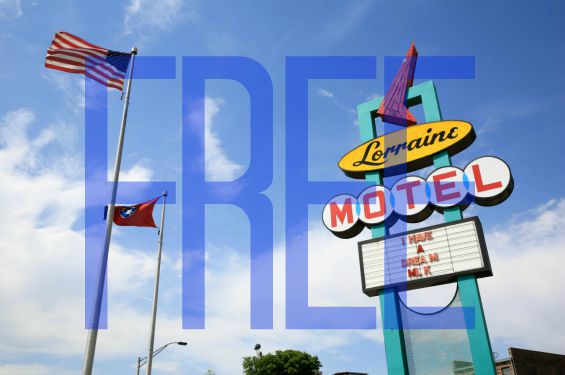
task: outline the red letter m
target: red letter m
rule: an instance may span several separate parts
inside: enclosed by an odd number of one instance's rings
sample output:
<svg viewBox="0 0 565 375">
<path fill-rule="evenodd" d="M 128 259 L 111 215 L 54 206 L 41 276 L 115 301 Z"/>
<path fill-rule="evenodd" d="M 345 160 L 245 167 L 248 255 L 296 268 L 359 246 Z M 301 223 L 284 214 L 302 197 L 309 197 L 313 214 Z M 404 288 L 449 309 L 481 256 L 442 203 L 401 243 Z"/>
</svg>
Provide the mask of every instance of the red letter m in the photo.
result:
<svg viewBox="0 0 565 375">
<path fill-rule="evenodd" d="M 412 269 L 408 269 L 408 276 L 411 277 L 421 276 L 420 271 L 418 268 L 414 268 Z"/>
<path fill-rule="evenodd" d="M 347 198 L 344 203 L 341 209 L 339 208 L 338 204 L 334 202 L 330 203 L 330 208 L 331 222 L 332 228 L 337 226 L 337 219 L 339 219 L 340 223 L 344 223 L 347 216 L 347 223 L 352 223 L 353 219 L 353 206 L 351 203 L 351 198 Z"/>
</svg>

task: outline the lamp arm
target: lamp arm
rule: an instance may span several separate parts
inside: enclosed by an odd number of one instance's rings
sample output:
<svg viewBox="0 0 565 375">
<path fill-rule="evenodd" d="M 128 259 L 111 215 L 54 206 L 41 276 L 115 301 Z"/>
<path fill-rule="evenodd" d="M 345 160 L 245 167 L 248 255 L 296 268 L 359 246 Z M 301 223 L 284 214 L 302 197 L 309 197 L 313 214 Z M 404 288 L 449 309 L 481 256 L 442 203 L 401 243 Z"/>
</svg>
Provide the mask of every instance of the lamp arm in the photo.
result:
<svg viewBox="0 0 565 375">
<path fill-rule="evenodd" d="M 167 347 L 170 345 L 178 343 L 177 342 L 176 340 L 175 342 L 171 342 L 167 344 L 164 345 L 156 350 L 155 351 L 153 355 L 153 357 L 154 357 L 161 352 Z"/>
<path fill-rule="evenodd" d="M 158 354 L 164 350 L 164 349 L 170 345 L 179 343 L 176 340 L 175 342 L 171 342 L 162 346 L 156 350 L 155 350 L 153 354 L 153 358 Z M 147 363 L 147 356 L 143 356 L 145 357 L 140 358 L 139 363 L 139 367 L 141 367 Z"/>
</svg>

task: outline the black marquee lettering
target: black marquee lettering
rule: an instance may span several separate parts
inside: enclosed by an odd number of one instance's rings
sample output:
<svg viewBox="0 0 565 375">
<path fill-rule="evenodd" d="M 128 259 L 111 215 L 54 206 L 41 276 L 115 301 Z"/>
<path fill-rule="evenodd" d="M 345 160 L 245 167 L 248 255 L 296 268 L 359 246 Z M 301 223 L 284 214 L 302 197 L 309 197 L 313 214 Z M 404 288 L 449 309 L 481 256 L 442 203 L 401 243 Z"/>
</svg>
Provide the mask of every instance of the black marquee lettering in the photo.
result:
<svg viewBox="0 0 565 375">
<path fill-rule="evenodd" d="M 417 139 L 412 140 L 409 142 L 407 147 L 409 151 L 411 151 L 415 149 L 418 149 L 422 147 L 421 143 L 422 139 L 421 138 L 417 138 Z"/>
<path fill-rule="evenodd" d="M 445 132 L 443 131 L 439 131 L 441 132 L 435 133 L 433 134 L 431 140 L 430 145 L 434 144 L 436 140 L 438 137 L 439 135 L 439 142 L 443 142 L 445 139 Z"/>
<path fill-rule="evenodd" d="M 401 149 L 406 149 L 407 145 L 407 143 L 405 142 L 401 143 L 396 145 L 394 151 L 396 152 L 393 154 L 398 155 Z"/>
<path fill-rule="evenodd" d="M 387 147 L 386 151 L 385 149 L 384 157 L 385 159 L 387 158 L 389 153 L 393 151 L 394 151 L 395 147 L 396 146 L 389 146 L 391 147 Z"/>
<path fill-rule="evenodd" d="M 354 162 L 352 166 L 357 167 L 363 165 L 378 166 L 387 162 L 387 158 L 393 155 L 397 156 L 401 150 L 406 150 L 410 151 L 433 145 L 437 142 L 443 142 L 449 139 L 457 139 L 459 127 L 456 126 L 451 128 L 446 135 L 446 131 L 441 131 L 433 133 L 433 128 L 428 128 L 426 131 L 426 135 L 424 138 L 420 137 L 407 142 L 399 143 L 395 145 L 387 147 L 384 153 L 379 149 L 381 144 L 377 139 L 367 144 L 364 151 L 362 159 Z"/>
<path fill-rule="evenodd" d="M 432 129 L 433 128 L 428 128 L 426 132 L 427 132 L 427 134 L 424 139 L 423 146 L 427 146 L 430 145 L 429 140 L 429 133 L 431 133 Z"/>
<path fill-rule="evenodd" d="M 458 137 L 457 133 L 458 127 L 452 127 L 448 135 L 447 134 L 447 138 L 452 139 L 456 139 Z"/>
<path fill-rule="evenodd" d="M 382 157 L 382 151 L 379 150 L 380 144 L 381 143 L 377 140 L 369 143 L 366 147 L 362 159 L 357 161 L 353 163 L 353 166 L 357 167 L 361 165 L 370 165 L 375 166 L 384 164 L 384 162 L 376 162 Z M 375 149 L 371 157 L 372 162 L 368 161 L 369 155 L 372 149 Z M 386 159 L 386 153 L 385 156 Z"/>
</svg>

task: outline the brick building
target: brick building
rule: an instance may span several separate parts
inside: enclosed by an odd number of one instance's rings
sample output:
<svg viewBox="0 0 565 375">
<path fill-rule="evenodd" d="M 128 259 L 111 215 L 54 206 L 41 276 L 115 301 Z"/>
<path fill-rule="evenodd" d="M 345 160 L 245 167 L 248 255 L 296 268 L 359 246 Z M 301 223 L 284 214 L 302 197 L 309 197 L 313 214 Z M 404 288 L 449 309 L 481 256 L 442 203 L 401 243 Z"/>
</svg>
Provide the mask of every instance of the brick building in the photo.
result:
<svg viewBox="0 0 565 375">
<path fill-rule="evenodd" d="M 536 351 L 514 348 L 508 348 L 509 358 L 501 359 L 496 361 L 496 371 L 497 375 L 565 375 L 565 355 L 556 354 Z M 453 375 L 475 375 L 472 362 L 463 361 L 453 361 Z"/>
<path fill-rule="evenodd" d="M 508 348 L 509 358 L 496 361 L 497 375 L 565 375 L 565 355 L 556 354 L 536 351 L 514 348 Z"/>
</svg>

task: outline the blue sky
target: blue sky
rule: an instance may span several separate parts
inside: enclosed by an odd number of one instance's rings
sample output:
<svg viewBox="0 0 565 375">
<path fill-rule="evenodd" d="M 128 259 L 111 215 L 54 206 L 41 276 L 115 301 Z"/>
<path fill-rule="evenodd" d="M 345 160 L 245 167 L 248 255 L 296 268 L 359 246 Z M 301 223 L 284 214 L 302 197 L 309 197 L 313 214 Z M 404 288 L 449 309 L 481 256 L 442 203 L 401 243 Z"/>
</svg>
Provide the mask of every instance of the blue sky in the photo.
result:
<svg viewBox="0 0 565 375">
<path fill-rule="evenodd" d="M 484 224 L 495 277 L 479 280 L 494 349 L 504 358 L 508 345 L 565 353 L 565 335 L 560 328 L 565 299 L 556 287 L 565 283 L 558 261 L 565 241 L 563 154 L 564 125 L 559 112 L 565 103 L 563 63 L 565 56 L 565 4 L 558 1 L 519 4 L 515 2 L 383 1 L 241 2 L 158 0 L 101 1 L 97 2 L 0 0 L 0 92 L 0 193 L 3 198 L 0 234 L 0 322 L 0 374 L 72 374 L 80 370 L 84 345 L 84 85 L 82 77 L 44 69 L 44 55 L 55 31 L 66 30 L 104 47 L 126 51 L 137 45 L 141 55 L 177 56 L 177 80 L 134 82 L 122 176 L 123 180 L 181 180 L 181 79 L 181 55 L 233 55 L 254 58 L 268 70 L 274 86 L 274 180 L 268 192 L 274 204 L 275 297 L 275 329 L 269 332 L 249 330 L 249 230 L 245 214 L 235 207 L 207 207 L 207 330 L 182 330 L 180 320 L 181 205 L 169 205 L 156 345 L 177 340 L 189 340 L 189 347 L 168 348 L 154 363 L 159 373 L 201 374 L 212 368 L 219 374 L 240 373 L 241 356 L 251 355 L 254 344 L 260 342 L 266 352 L 290 347 L 319 354 L 325 374 L 347 369 L 382 374 L 386 368 L 381 331 L 289 331 L 284 329 L 284 130 L 285 56 L 377 56 L 376 80 L 315 80 L 309 85 L 309 175 L 312 180 L 348 180 L 335 165 L 342 154 L 358 144 L 355 106 L 383 92 L 383 56 L 403 55 L 413 40 L 421 55 L 476 56 L 475 80 L 435 80 L 444 118 L 471 121 L 478 135 L 473 145 L 452 160 L 458 167 L 481 155 L 497 155 L 510 165 L 517 185 L 511 197 L 500 206 L 486 208 L 471 206 L 464 216 L 479 215 Z M 155 232 L 149 229 L 115 228 L 110 259 L 110 328 L 100 334 L 96 363 L 97 373 L 120 374 L 135 371 L 135 359 L 145 351 L 148 333 L 156 242 Z M 249 100 L 243 88 L 232 81 L 215 81 L 207 84 L 206 125 L 207 178 L 227 181 L 242 175 L 249 161 Z M 339 240 L 323 229 L 319 219 L 322 206 L 310 207 L 310 306 L 374 306 L 377 302 L 361 294 L 355 240 Z M 121 107 L 119 92 L 109 94 L 109 159 L 113 160 Z M 413 293 L 413 302 L 442 304 L 452 299 L 453 285 Z M 437 213 L 428 222 L 442 220 Z"/>
</svg>

